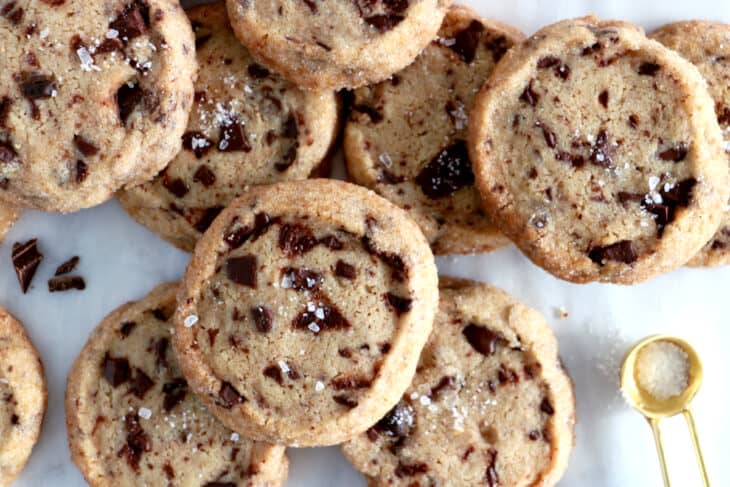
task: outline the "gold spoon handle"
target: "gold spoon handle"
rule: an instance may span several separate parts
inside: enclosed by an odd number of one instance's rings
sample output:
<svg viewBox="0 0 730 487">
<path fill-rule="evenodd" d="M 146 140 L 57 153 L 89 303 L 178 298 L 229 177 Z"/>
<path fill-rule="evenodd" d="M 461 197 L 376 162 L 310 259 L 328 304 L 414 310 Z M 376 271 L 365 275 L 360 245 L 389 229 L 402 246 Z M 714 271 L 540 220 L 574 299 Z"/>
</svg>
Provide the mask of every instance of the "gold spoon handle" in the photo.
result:
<svg viewBox="0 0 730 487">
<path fill-rule="evenodd" d="M 658 455 L 660 460 L 661 469 L 665 487 L 670 487 L 670 482 L 667 468 L 667 464 L 664 451 L 661 432 L 659 428 L 659 420 L 647 418 L 651 426 L 653 433 Z"/>
<path fill-rule="evenodd" d="M 688 408 L 683 411 L 683 413 L 689 429 L 699 467 L 702 477 L 704 486 L 709 487 L 709 479 L 707 473 L 706 468 L 701 450 L 694 420 L 691 410 Z"/>
</svg>

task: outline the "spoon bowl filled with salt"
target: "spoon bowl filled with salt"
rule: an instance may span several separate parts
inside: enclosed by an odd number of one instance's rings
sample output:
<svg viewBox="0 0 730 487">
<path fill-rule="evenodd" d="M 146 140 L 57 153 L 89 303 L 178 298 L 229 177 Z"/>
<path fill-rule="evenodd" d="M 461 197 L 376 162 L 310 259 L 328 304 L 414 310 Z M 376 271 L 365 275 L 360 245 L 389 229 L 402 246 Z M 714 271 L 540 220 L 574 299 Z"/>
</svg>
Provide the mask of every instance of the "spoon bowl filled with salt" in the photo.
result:
<svg viewBox="0 0 730 487">
<path fill-rule="evenodd" d="M 651 426 L 660 459 L 665 487 L 670 484 L 659 425 L 660 420 L 682 413 L 687 421 L 704 484 L 709 487 L 709 483 L 690 406 L 701 385 L 703 376 L 702 364 L 697 353 L 687 342 L 676 337 L 665 335 L 655 335 L 642 340 L 629 350 L 623 362 L 620 375 L 621 389 L 626 400 L 645 417 Z"/>
</svg>

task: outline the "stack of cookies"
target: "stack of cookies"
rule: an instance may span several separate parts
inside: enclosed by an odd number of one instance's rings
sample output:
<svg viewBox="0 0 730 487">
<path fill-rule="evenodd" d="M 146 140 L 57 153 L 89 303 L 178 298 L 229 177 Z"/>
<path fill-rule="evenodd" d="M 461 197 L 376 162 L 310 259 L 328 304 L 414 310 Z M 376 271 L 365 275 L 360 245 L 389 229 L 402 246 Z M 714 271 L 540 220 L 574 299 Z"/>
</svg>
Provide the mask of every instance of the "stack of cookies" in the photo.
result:
<svg viewBox="0 0 730 487">
<path fill-rule="evenodd" d="M 442 0 L 281 1 L 228 0 L 183 11 L 176 0 L 0 0 L 0 47 L 13 68 L 0 70 L 0 234 L 17 216 L 19 207 L 67 213 L 96 205 L 115 195 L 132 217 L 192 256 L 182 283 L 161 285 L 144 299 L 113 311 L 95 330 L 70 371 L 66 396 L 67 427 L 73 459 L 90 485 L 282 485 L 289 471 L 285 448 L 342 444 L 345 455 L 372 485 L 554 485 L 564 473 L 573 444 L 575 408 L 571 382 L 559 359 L 556 339 L 542 316 L 495 287 L 438 276 L 433 255 L 489 252 L 514 242 L 527 257 L 562 280 L 636 283 L 688 263 L 714 266 L 730 256 L 726 211 L 730 188 L 723 132 L 730 126 L 729 53 L 724 41 L 730 26 L 686 22 L 659 30 L 652 41 L 635 25 L 584 18 L 554 24 L 528 39 L 516 29 Z M 16 319 L 0 312 L 0 433 L 11 440 L 0 447 L 0 484 L 18 474 L 38 436 L 46 406 L 41 362 Z M 341 141 L 351 184 L 325 178 Z"/>
</svg>

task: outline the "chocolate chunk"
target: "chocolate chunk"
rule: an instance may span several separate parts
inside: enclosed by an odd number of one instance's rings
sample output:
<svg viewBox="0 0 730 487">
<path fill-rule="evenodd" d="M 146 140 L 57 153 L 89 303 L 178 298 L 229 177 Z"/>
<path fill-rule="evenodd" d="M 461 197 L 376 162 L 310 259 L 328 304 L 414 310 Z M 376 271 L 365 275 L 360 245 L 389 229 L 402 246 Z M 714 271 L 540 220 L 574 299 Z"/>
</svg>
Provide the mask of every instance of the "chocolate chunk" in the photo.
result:
<svg viewBox="0 0 730 487">
<path fill-rule="evenodd" d="M 167 352 L 169 345 L 169 340 L 163 337 L 158 340 L 154 343 L 154 352 L 156 356 L 156 363 L 159 368 L 168 368 L 167 356 Z"/>
<path fill-rule="evenodd" d="M 679 162 L 685 159 L 689 151 L 689 146 L 686 142 L 681 142 L 676 145 L 658 153 L 659 158 L 665 161 Z"/>
<path fill-rule="evenodd" d="M 591 247 L 588 252 L 588 255 L 591 260 L 600 266 L 605 265 L 606 261 L 612 261 L 621 262 L 626 264 L 630 264 L 636 261 L 638 257 L 632 241 L 628 240 L 624 240 L 607 246 L 599 247 Z"/>
<path fill-rule="evenodd" d="M 182 138 L 182 145 L 183 149 L 190 151 L 199 159 L 209 152 L 213 145 L 213 142 L 206 137 L 202 132 L 192 131 L 187 131 Z"/>
<path fill-rule="evenodd" d="M 194 227 L 198 232 L 203 233 L 207 230 L 224 208 L 220 206 L 208 208 L 202 212 L 202 214 L 195 223 Z"/>
<path fill-rule="evenodd" d="M 10 1 L 4 5 L 0 10 L 0 16 L 5 18 L 13 24 L 18 26 L 22 21 L 24 14 L 24 9 L 17 5 L 15 1 Z"/>
<path fill-rule="evenodd" d="M 154 386 L 154 382 L 140 369 L 136 368 L 134 371 L 134 374 L 130 382 L 129 391 L 133 394 L 140 399 L 143 399 L 146 393 Z"/>
<path fill-rule="evenodd" d="M 436 401 L 443 390 L 450 389 L 455 389 L 457 384 L 454 376 L 444 376 L 439 382 L 438 384 L 431 389 L 430 397 L 432 401 Z"/>
<path fill-rule="evenodd" d="M 469 324 L 463 329 L 462 333 L 470 345 L 479 353 L 487 356 L 492 355 L 497 351 L 497 346 L 504 343 L 504 339 L 498 334 L 485 327 L 474 324 Z"/>
<path fill-rule="evenodd" d="M 317 5 L 314 0 L 302 0 L 303 3 L 310 9 L 311 13 L 315 14 L 316 13 L 318 12 L 318 9 Z"/>
<path fill-rule="evenodd" d="M 244 403 L 246 400 L 229 382 L 222 382 L 218 397 L 215 403 L 224 408 L 229 409 L 236 405 Z"/>
<path fill-rule="evenodd" d="M 286 283 L 286 285 L 282 284 L 282 287 L 297 290 L 317 291 L 324 282 L 324 279 L 322 275 L 309 269 L 289 267 L 282 269 L 282 281 Z"/>
<path fill-rule="evenodd" d="M 553 415 L 555 411 L 548 398 L 544 398 L 541 403 L 540 406 L 540 410 L 545 413 L 551 416 Z"/>
<path fill-rule="evenodd" d="M 85 280 L 79 276 L 61 276 L 49 279 L 48 284 L 49 292 L 63 292 L 71 290 L 84 290 L 86 286 Z"/>
<path fill-rule="evenodd" d="M 533 86 L 534 80 L 530 80 L 530 81 L 523 91 L 519 98 L 522 101 L 528 104 L 533 107 L 536 106 L 540 98 L 539 94 L 533 90 Z"/>
<path fill-rule="evenodd" d="M 263 375 L 276 381 L 279 385 L 283 385 L 283 376 L 281 368 L 277 365 L 270 365 L 263 370 Z"/>
<path fill-rule="evenodd" d="M 485 29 L 482 23 L 477 20 L 472 20 L 472 22 L 464 29 L 457 33 L 454 37 L 453 42 L 448 45 L 450 49 L 459 55 L 464 62 L 470 63 L 474 60 L 479 43 L 480 37 Z"/>
<path fill-rule="evenodd" d="M 267 333 L 271 331 L 273 327 L 273 314 L 270 309 L 264 306 L 256 306 L 251 308 L 251 312 L 255 327 L 259 332 L 263 333 Z"/>
<path fill-rule="evenodd" d="M 558 58 L 554 56 L 547 56 L 542 58 L 538 61 L 537 66 L 540 69 L 554 68 L 555 77 L 556 76 L 564 80 L 568 79 L 570 75 L 570 68 L 565 64 Z"/>
<path fill-rule="evenodd" d="M 496 470 L 497 451 L 491 448 L 487 451 L 490 457 L 488 462 L 485 475 L 485 479 L 488 487 L 496 487 L 500 485 L 498 474 Z"/>
<path fill-rule="evenodd" d="M 22 292 L 26 293 L 30 285 L 38 267 L 43 259 L 43 255 L 38 251 L 37 244 L 37 239 L 32 239 L 22 244 L 18 243 L 14 244 L 12 250 L 12 261 Z"/>
<path fill-rule="evenodd" d="M 516 371 L 510 368 L 503 364 L 500 364 L 500 368 L 498 370 L 498 380 L 500 384 L 509 383 L 514 384 L 519 383 L 519 376 Z"/>
<path fill-rule="evenodd" d="M 144 90 L 136 83 L 125 83 L 121 85 L 116 94 L 116 101 L 118 108 L 119 117 L 122 124 L 125 126 L 129 118 L 132 113 L 142 100 L 144 96 Z"/>
<path fill-rule="evenodd" d="M 163 409 L 166 413 L 172 411 L 179 403 L 183 401 L 187 393 L 188 387 L 186 380 L 182 378 L 176 378 L 171 381 L 163 385 L 162 391 L 164 395 L 163 404 Z"/>
<path fill-rule="evenodd" d="M 408 273 L 408 270 L 406 265 L 402 258 L 397 254 L 381 251 L 375 247 L 374 243 L 370 237 L 366 235 L 361 238 L 361 242 L 365 250 L 370 254 L 375 256 L 391 269 L 392 276 L 394 280 L 401 282 Z"/>
<path fill-rule="evenodd" d="M 91 157 L 97 154 L 100 149 L 92 143 L 83 137 L 78 134 L 74 136 L 73 142 L 77 150 L 83 155 L 87 157 Z"/>
<path fill-rule="evenodd" d="M 541 127 L 546 144 L 551 148 L 555 148 L 557 145 L 557 138 L 555 133 L 548 127 L 544 124 L 538 121 L 540 127 Z"/>
<path fill-rule="evenodd" d="M 5 141 L 0 141 L 0 163 L 8 164 L 16 160 L 17 153 L 12 145 L 9 141 L 3 142 Z"/>
<path fill-rule="evenodd" d="M 0 128 L 4 128 L 6 125 L 12 103 L 11 98 L 7 96 L 3 96 L 0 100 Z"/>
<path fill-rule="evenodd" d="M 716 107 L 716 111 L 719 124 L 724 125 L 730 125 L 730 107 L 725 106 L 717 102 Z M 2 110 L 0 107 L 0 128 L 2 125 Z"/>
<path fill-rule="evenodd" d="M 172 313 L 167 313 L 164 309 L 160 308 L 156 308 L 150 311 L 155 318 L 156 319 L 162 322 L 167 322 L 170 317 Z"/>
<path fill-rule="evenodd" d="M 183 198 L 189 191 L 187 184 L 180 178 L 171 178 L 166 171 L 163 174 L 161 181 L 162 186 L 166 189 L 172 194 L 178 198 Z"/>
<path fill-rule="evenodd" d="M 252 149 L 244 125 L 235 119 L 226 122 L 220 127 L 219 142 L 217 147 L 220 152 L 230 152 L 237 151 L 250 152 Z"/>
<path fill-rule="evenodd" d="M 373 428 L 378 432 L 383 433 L 389 436 L 399 438 L 404 438 L 408 436 L 415 423 L 415 413 L 412 407 L 404 401 L 401 401 L 395 406 L 382 418 L 378 422 Z"/>
<path fill-rule="evenodd" d="M 402 21 L 404 20 L 404 17 L 400 15 L 373 15 L 375 16 L 368 17 L 364 19 L 366 23 L 374 27 L 378 32 L 382 33 L 392 29 Z"/>
<path fill-rule="evenodd" d="M 118 31 L 120 38 L 126 42 L 146 33 L 149 25 L 149 16 L 147 7 L 141 0 L 135 0 L 122 11 L 120 15 L 109 23 L 109 28 Z"/>
<path fill-rule="evenodd" d="M 338 260 L 335 266 L 335 275 L 351 280 L 356 278 L 357 274 L 357 269 L 352 265 L 347 263 L 342 260 Z"/>
<path fill-rule="evenodd" d="M 590 160 L 594 165 L 610 169 L 614 167 L 612 157 L 613 148 L 608 141 L 608 135 L 605 129 L 601 129 L 598 134 L 591 150 Z"/>
<path fill-rule="evenodd" d="M 79 184 L 85 181 L 88 176 L 88 165 L 81 160 L 77 160 L 75 170 L 75 181 Z"/>
<path fill-rule="evenodd" d="M 19 417 L 17 414 L 13 414 L 10 421 L 13 426 L 17 426 L 19 423 Z"/>
<path fill-rule="evenodd" d="M 469 158 L 465 141 L 458 140 L 435 156 L 418 174 L 415 180 L 425 195 L 433 199 L 447 197 L 463 187 L 473 185 L 475 178 Z"/>
<path fill-rule="evenodd" d="M 193 176 L 193 180 L 202 184 L 206 187 L 210 187 L 215 183 L 216 179 L 215 173 L 211 170 L 209 166 L 205 165 L 201 165 L 196 171 Z"/>
<path fill-rule="evenodd" d="M 495 63 L 499 62 L 506 52 L 508 51 L 512 44 L 505 36 L 501 35 L 495 37 L 491 37 L 486 43 L 486 47 L 492 54 L 493 60 Z"/>
<path fill-rule="evenodd" d="M 635 129 L 638 127 L 639 123 L 639 119 L 638 115 L 634 114 L 631 114 L 628 119 L 628 123 L 631 128 Z"/>
<path fill-rule="evenodd" d="M 374 108 L 370 106 L 363 104 L 357 104 L 352 106 L 352 111 L 362 113 L 367 115 L 372 123 L 377 124 L 383 120 L 383 115 Z"/>
<path fill-rule="evenodd" d="M 645 195 L 640 193 L 634 193 L 621 191 L 617 194 L 617 198 L 621 204 L 625 204 L 629 202 L 639 202 L 644 201 Z"/>
<path fill-rule="evenodd" d="M 300 330 L 308 330 L 316 334 L 323 331 L 346 329 L 352 326 L 336 307 L 323 298 L 313 303 L 308 303 L 307 310 L 302 312 L 294 319 L 292 324 L 293 328 Z"/>
<path fill-rule="evenodd" d="M 202 486 L 204 487 L 236 487 L 236 483 L 232 482 L 225 482 L 215 481 L 213 482 L 207 482 L 207 483 Z"/>
<path fill-rule="evenodd" d="M 559 160 L 570 163 L 573 168 L 582 168 L 585 164 L 585 158 L 581 155 L 577 154 L 573 154 L 563 151 L 561 151 L 556 154 L 556 158 Z"/>
<path fill-rule="evenodd" d="M 397 315 L 399 316 L 405 313 L 409 312 L 412 306 L 412 299 L 408 298 L 404 298 L 391 293 L 386 293 L 385 296 L 386 302 L 389 307 L 394 310 Z"/>
<path fill-rule="evenodd" d="M 657 72 L 661 69 L 661 66 L 658 64 L 650 62 L 644 62 L 639 66 L 638 73 L 645 76 L 655 76 Z"/>
<path fill-rule="evenodd" d="M 125 445 L 119 451 L 117 455 L 120 458 L 124 457 L 131 468 L 136 471 L 139 471 L 139 465 L 142 454 L 151 450 L 152 445 L 149 438 L 140 425 L 134 413 L 130 413 L 125 416 L 125 425 L 127 432 L 127 437 Z"/>
<path fill-rule="evenodd" d="M 96 55 L 118 51 L 122 50 L 124 46 L 122 42 L 118 38 L 110 39 L 106 38 L 97 46 L 95 50 L 94 55 Z"/>
<path fill-rule="evenodd" d="M 171 480 L 175 478 L 175 473 L 174 469 L 170 464 L 169 462 L 164 464 L 162 468 L 164 473 L 168 480 Z"/>
<path fill-rule="evenodd" d="M 212 38 L 212 34 L 210 29 L 206 27 L 201 23 L 197 21 L 192 21 L 191 24 L 195 37 L 195 46 L 197 51 L 204 45 Z"/>
<path fill-rule="evenodd" d="M 273 223 L 278 223 L 279 219 L 272 219 L 267 213 L 257 213 L 254 218 L 254 223 L 253 227 L 243 227 L 236 229 L 231 228 L 224 234 L 224 241 L 233 249 L 237 249 L 251 238 L 254 241 L 264 234 Z M 235 224 L 235 219 L 231 226 L 232 228 Z"/>
<path fill-rule="evenodd" d="M 248 66 L 247 70 L 249 75 L 253 78 L 258 79 L 262 79 L 267 77 L 270 75 L 270 71 L 262 65 L 255 63 L 253 63 Z"/>
<path fill-rule="evenodd" d="M 541 435 L 540 431 L 536 430 L 533 430 L 529 432 L 528 437 L 531 441 L 537 441 L 539 438 L 540 440 Z"/>
<path fill-rule="evenodd" d="M 36 72 L 25 72 L 20 75 L 20 81 L 21 91 L 24 97 L 32 101 L 43 99 L 51 98 L 57 90 L 55 78 L 51 75 L 46 75 Z"/>
<path fill-rule="evenodd" d="M 287 256 L 292 257 L 298 255 L 302 255 L 313 249 L 319 242 L 314 236 L 310 228 L 300 224 L 283 224 L 280 230 L 278 242 L 279 247 Z"/>
<path fill-rule="evenodd" d="M 128 360 L 124 358 L 113 358 L 107 353 L 105 356 L 102 366 L 105 379 L 111 386 L 115 388 L 129 380 L 131 375 L 131 372 Z"/>
<path fill-rule="evenodd" d="M 355 400 L 345 395 L 336 395 L 331 398 L 337 403 L 349 409 L 353 409 L 358 406 L 358 402 Z"/>
<path fill-rule="evenodd" d="M 332 386 L 335 390 L 343 390 L 362 389 L 369 388 L 372 384 L 372 380 L 365 377 L 357 377 L 345 374 L 340 374 L 330 381 Z"/>
<path fill-rule="evenodd" d="M 608 108 L 609 94 L 607 90 L 603 90 L 599 95 L 598 99 L 600 104 L 605 108 Z"/>
<path fill-rule="evenodd" d="M 122 323 L 122 324 L 119 330 L 123 338 L 127 338 L 132 332 L 137 325 L 137 323 L 135 322 L 129 321 Z"/>
<path fill-rule="evenodd" d="M 296 118 L 293 114 L 290 114 L 283 126 L 282 137 L 287 139 L 291 139 L 289 148 L 284 151 L 281 161 L 274 164 L 275 170 L 282 172 L 286 171 L 293 164 L 296 159 L 299 146 L 298 138 L 299 136 L 299 129 Z"/>
<path fill-rule="evenodd" d="M 661 199 L 661 203 L 657 203 L 649 196 L 644 198 L 641 205 L 646 211 L 654 215 L 657 228 L 657 234 L 660 239 L 663 234 L 664 228 L 675 220 L 677 208 L 689 206 L 693 189 L 696 184 L 696 180 L 693 177 L 674 184 L 670 187 L 664 186 L 659 192 Z"/>
<path fill-rule="evenodd" d="M 417 475 L 421 475 L 427 473 L 429 469 L 427 464 L 423 463 L 419 463 L 405 464 L 401 460 L 394 471 L 395 475 L 400 478 L 407 477 L 412 477 Z"/>
<path fill-rule="evenodd" d="M 238 284 L 254 288 L 256 287 L 257 267 L 257 257 L 253 255 L 245 255 L 245 256 L 228 259 L 226 263 L 226 271 L 228 279 Z"/>
</svg>

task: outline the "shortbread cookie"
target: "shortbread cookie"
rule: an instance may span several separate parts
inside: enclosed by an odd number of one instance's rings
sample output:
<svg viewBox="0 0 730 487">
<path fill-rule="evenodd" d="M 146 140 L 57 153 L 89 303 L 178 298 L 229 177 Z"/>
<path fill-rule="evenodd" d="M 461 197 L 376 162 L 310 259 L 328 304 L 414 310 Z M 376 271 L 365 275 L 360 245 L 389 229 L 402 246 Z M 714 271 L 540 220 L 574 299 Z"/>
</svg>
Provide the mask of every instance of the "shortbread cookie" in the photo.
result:
<svg viewBox="0 0 730 487">
<path fill-rule="evenodd" d="M 715 111 L 723 134 L 725 150 L 730 158 L 730 24 L 700 21 L 689 21 L 669 24 L 652 33 L 651 37 L 677 52 L 696 66 L 707 82 L 710 93 L 715 102 Z M 730 264 L 730 207 L 726 207 L 724 216 L 719 229 L 707 244 L 688 264 L 695 266 L 708 266 Z"/>
<path fill-rule="evenodd" d="M 236 39 L 227 20 L 223 2 L 192 8 L 188 13 L 196 35 L 197 54 L 200 71 L 195 87 L 196 97 L 187 130 L 183 137 L 183 149 L 161 174 L 151 181 L 118 193 L 118 199 L 132 216 L 159 235 L 184 250 L 191 251 L 200 236 L 229 202 L 252 186 L 286 180 L 306 178 L 317 171 L 336 135 L 338 112 L 335 93 L 331 91 L 303 91 L 254 61 L 246 50 Z"/>
<path fill-rule="evenodd" d="M 49 211 L 69 212 L 96 205 L 108 199 L 125 184 L 140 183 L 152 177 L 178 152 L 192 102 L 196 64 L 193 38 L 189 23 L 177 0 L 0 0 L 0 42 L 4 67 L 0 72 L 0 200 L 20 206 Z"/>
<path fill-rule="evenodd" d="M 47 403 L 47 391 L 42 362 L 21 324 L 0 307 L 0 486 L 9 486 L 24 467 L 40 434 Z"/>
<path fill-rule="evenodd" d="M 697 69 L 674 52 L 645 37 L 640 28 L 621 22 L 606 22 L 591 17 L 560 22 L 546 28 L 507 53 L 476 100 L 470 121 L 469 147 L 478 186 L 490 216 L 530 259 L 556 276 L 574 282 L 605 281 L 626 284 L 637 283 L 682 265 L 700 250 L 718 228 L 730 191 L 727 162 L 721 143 L 721 135 L 706 84 Z"/>
<path fill-rule="evenodd" d="M 177 285 L 164 283 L 139 302 L 127 304 L 112 312 L 93 332 L 74 365 L 68 379 L 66 395 L 67 426 L 72 457 L 91 486 L 119 485 L 124 486 L 158 485 L 193 486 L 276 486 L 284 484 L 289 466 L 284 447 L 253 442 L 224 427 L 192 393 L 182 375 L 170 345 L 172 325 L 170 318 L 174 311 Z"/>
<path fill-rule="evenodd" d="M 557 341 L 542 316 L 498 289 L 468 281 L 443 279 L 440 287 L 441 299 L 432 334 L 422 354 L 417 373 L 412 384 L 398 404 L 366 432 L 344 445 L 344 453 L 357 469 L 367 475 L 369 486 L 550 486 L 556 484 L 565 470 L 574 441 L 575 407 L 571 381 L 559 362 Z"/>
<path fill-rule="evenodd" d="M 10 228 L 15 222 L 18 218 L 20 213 L 19 209 L 13 206 L 2 203 L 0 203 L 0 242 L 2 242 L 3 238 Z"/>
<path fill-rule="evenodd" d="M 438 298 L 436 270 L 428 244 L 415 223 L 401 210 L 366 189 L 339 181 L 317 179 L 258 187 L 232 202 L 199 241 L 181 287 L 175 321 L 174 346 L 191 387 L 224 423 L 241 434 L 254 439 L 295 446 L 329 445 L 342 442 L 364 431 L 395 405 L 413 377 L 420 352 L 430 332 Z"/>
<path fill-rule="evenodd" d="M 426 47 L 413 64 L 383 83 L 355 90 L 351 114 L 345 130 L 345 154 L 349 175 L 355 182 L 369 187 L 407 211 L 422 229 L 436 254 L 473 253 L 493 250 L 510 243 L 484 214 L 476 187 L 466 145 L 468 116 L 475 97 L 496 64 L 512 45 L 522 40 L 523 35 L 513 28 L 499 23 L 479 18 L 467 7 L 454 6 L 447 13 L 436 40 Z"/>
<path fill-rule="evenodd" d="M 323 87 L 331 88 L 354 87 L 380 81 L 410 64 L 435 35 L 451 0 L 285 0 L 274 2 L 242 0 L 226 0 L 233 28 L 241 42 L 249 48 L 252 55 L 293 82 L 310 88 Z"/>
</svg>

